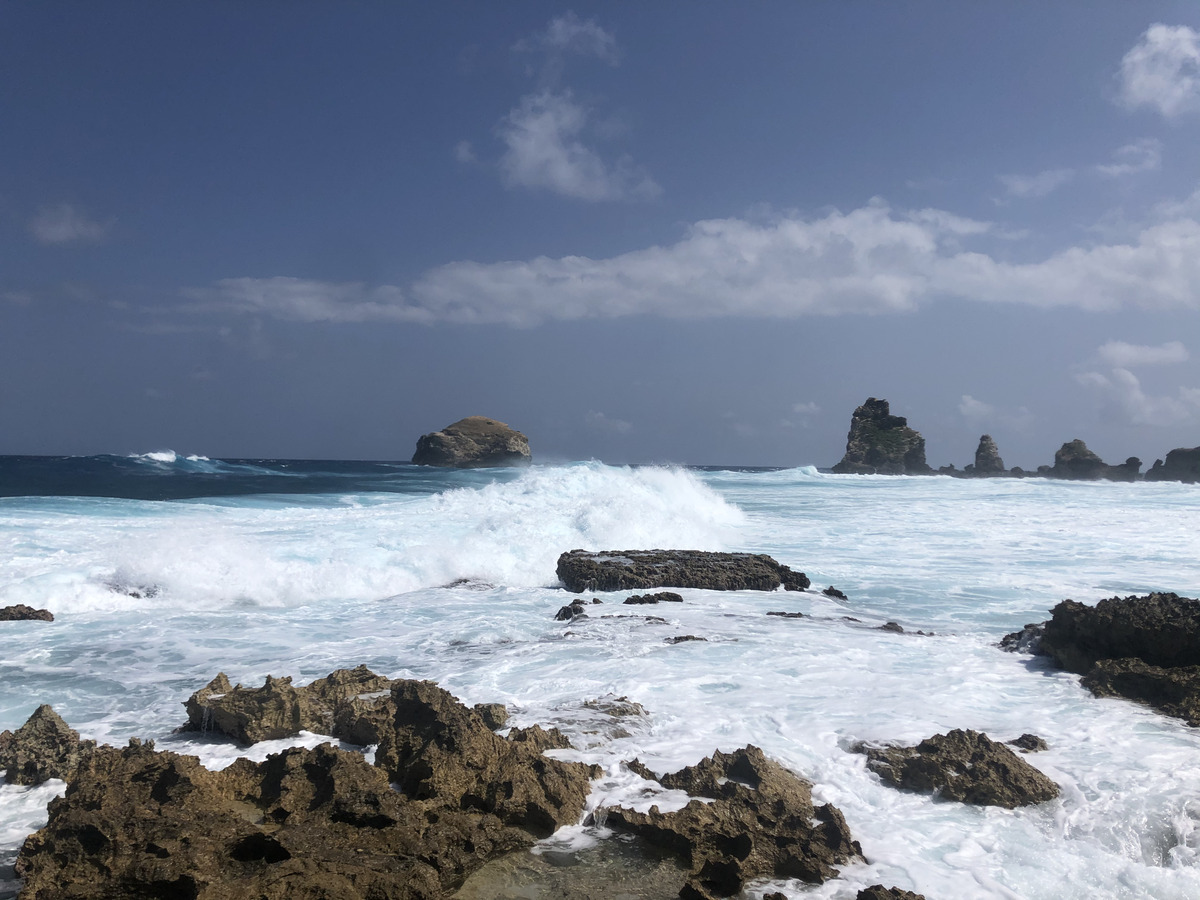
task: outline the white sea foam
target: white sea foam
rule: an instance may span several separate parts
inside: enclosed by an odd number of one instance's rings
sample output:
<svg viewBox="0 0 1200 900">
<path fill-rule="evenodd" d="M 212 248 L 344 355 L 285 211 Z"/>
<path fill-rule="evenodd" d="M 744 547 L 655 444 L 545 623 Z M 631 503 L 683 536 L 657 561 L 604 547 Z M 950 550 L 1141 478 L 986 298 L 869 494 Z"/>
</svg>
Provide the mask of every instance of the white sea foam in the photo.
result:
<svg viewBox="0 0 1200 900">
<path fill-rule="evenodd" d="M 137 734 L 221 768 L 243 751 L 222 741 L 170 733 L 183 720 L 181 702 L 220 670 L 249 685 L 272 673 L 308 682 L 340 666 L 366 664 L 383 675 L 434 679 L 467 702 L 504 701 L 517 725 L 556 724 L 576 740 L 576 757 L 603 766 L 590 806 L 679 802 L 620 767 L 635 756 L 658 772 L 751 742 L 813 781 L 816 799 L 841 807 L 868 860 L 823 886 L 777 885 L 791 895 L 847 900 L 866 885 L 882 881 L 939 898 L 1186 898 L 1200 896 L 1200 733 L 1140 706 L 1091 697 L 1072 676 L 993 646 L 1002 634 L 1045 616 L 1055 602 L 1156 589 L 1200 594 L 1200 538 L 1194 525 L 1200 487 L 845 477 L 806 472 L 708 473 L 584 465 L 532 469 L 513 481 L 433 494 L 165 503 L 83 500 L 0 501 L 0 605 L 22 601 L 60 614 L 56 623 L 9 623 L 0 634 L 0 728 L 18 727 L 39 702 L 49 702 L 86 736 L 118 744 Z M 612 595 L 570 625 L 552 619 L 570 595 L 554 587 L 554 559 L 566 550 L 655 547 L 761 550 L 849 594 L 845 603 L 817 594 L 683 591 L 685 603 L 629 608 Z M 1059 800 L 1018 811 L 972 808 L 886 788 L 848 748 L 857 740 L 913 742 L 952 728 L 976 728 L 1000 740 L 1037 732 L 1051 748 L 1028 758 L 1063 786 Z M 11 857 L 41 795 L 0 793 L 0 842 Z M 638 701 L 649 712 L 608 726 L 580 704 L 606 695 Z M 606 839 L 604 830 L 581 825 L 557 836 L 566 847 Z M 888 619 L 933 635 L 879 631 Z M 685 633 L 706 639 L 676 645 L 664 639 Z M 805 613 L 799 620 L 765 616 L 776 610 Z M 254 747 L 256 759 L 283 743 Z"/>
</svg>

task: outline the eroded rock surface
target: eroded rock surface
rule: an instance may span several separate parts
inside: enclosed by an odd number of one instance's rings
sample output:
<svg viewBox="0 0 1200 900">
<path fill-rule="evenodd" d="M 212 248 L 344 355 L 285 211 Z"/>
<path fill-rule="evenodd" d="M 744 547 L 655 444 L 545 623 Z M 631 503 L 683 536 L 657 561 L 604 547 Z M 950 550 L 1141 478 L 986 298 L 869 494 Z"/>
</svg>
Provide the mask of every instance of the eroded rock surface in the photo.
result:
<svg viewBox="0 0 1200 900">
<path fill-rule="evenodd" d="M 914 747 L 858 747 L 868 758 L 868 767 L 886 782 L 900 788 L 925 793 L 935 793 L 944 798 L 979 805 L 993 805 L 1011 809 L 1052 799 L 1058 796 L 1059 788 L 1055 783 L 1003 744 L 993 741 L 984 733 L 958 729 L 926 739 Z"/>
<path fill-rule="evenodd" d="M 1200 447 L 1193 448 L 1177 448 L 1168 452 L 1165 460 L 1156 460 L 1153 466 L 1145 473 L 1145 481 L 1178 481 L 1186 483 L 1195 483 L 1200 482 Z"/>
<path fill-rule="evenodd" d="M 988 477 L 1006 474 L 1006 469 L 994 440 L 989 434 L 984 434 L 980 438 L 975 455 L 974 466 L 971 473 L 977 477 Z"/>
<path fill-rule="evenodd" d="M 34 608 L 24 604 L 16 604 L 0 608 L 0 621 L 54 621 L 54 615 L 48 610 Z"/>
<path fill-rule="evenodd" d="M 1097 697 L 1119 697 L 1144 703 L 1167 715 L 1183 719 L 1192 727 L 1200 727 L 1200 666 L 1161 667 L 1151 665 L 1138 658 L 1100 659 L 1082 679 L 1081 684 Z"/>
<path fill-rule="evenodd" d="M 811 582 L 804 573 L 794 571 L 765 554 L 733 553 L 681 550 L 629 550 L 592 552 L 576 549 L 559 555 L 556 572 L 566 589 L 574 592 L 634 590 L 667 587 L 718 590 L 774 590 L 781 586 L 788 590 L 806 590 Z"/>
<path fill-rule="evenodd" d="M 14 732 L 6 730 L 0 734 L 0 769 L 7 769 L 6 779 L 8 783 L 23 785 L 38 785 L 52 778 L 71 781 L 78 767 L 96 748 L 96 741 L 81 741 L 79 735 L 48 705 L 40 705 L 24 724 Z"/>
<path fill-rule="evenodd" d="M 412 460 L 412 464 L 442 467 L 473 468 L 528 465 L 531 461 L 531 454 L 528 440 L 525 435 L 502 422 L 482 416 L 469 416 L 439 431 L 420 436 Z"/>
<path fill-rule="evenodd" d="M 667 591 L 650 594 L 638 595 L 632 595 L 624 600 L 623 603 L 629 605 L 634 605 L 657 604 L 663 602 L 683 602 L 682 596 L 676 593 Z"/>
<path fill-rule="evenodd" d="M 924 438 L 915 430 L 909 427 L 905 417 L 891 415 L 888 401 L 871 397 L 854 411 L 844 456 L 831 470 L 836 474 L 880 474 L 901 475 L 932 474 L 932 468 L 926 463 Z"/>
<path fill-rule="evenodd" d="M 856 896 L 856 900 L 927 900 L 923 895 L 894 887 L 888 888 L 880 884 L 860 890 Z"/>
<path fill-rule="evenodd" d="M 677 855 L 690 871 L 679 897 L 697 900 L 735 895 L 749 879 L 764 877 L 793 878 L 816 884 L 837 875 L 836 866 L 861 857 L 861 847 L 854 841 L 840 811 L 831 805 L 813 807 L 810 784 L 768 758 L 757 747 L 749 746 L 730 753 L 718 752 L 694 766 L 655 779 L 666 787 L 684 790 L 692 796 L 712 799 L 710 804 L 694 798 L 681 810 L 665 813 L 654 807 L 646 814 L 618 807 L 606 810 L 608 826 L 636 834 L 651 843 Z M 636 760 L 629 768 L 645 777 L 656 777 Z"/>
<path fill-rule="evenodd" d="M 1165 668 L 1200 665 L 1200 601 L 1170 593 L 1153 593 L 1140 596 L 1111 597 L 1091 606 L 1071 600 L 1064 600 L 1053 609 L 1041 640 L 1041 650 L 1052 657 L 1061 668 L 1084 675 L 1098 660 L 1136 657 L 1151 665 Z"/>
</svg>

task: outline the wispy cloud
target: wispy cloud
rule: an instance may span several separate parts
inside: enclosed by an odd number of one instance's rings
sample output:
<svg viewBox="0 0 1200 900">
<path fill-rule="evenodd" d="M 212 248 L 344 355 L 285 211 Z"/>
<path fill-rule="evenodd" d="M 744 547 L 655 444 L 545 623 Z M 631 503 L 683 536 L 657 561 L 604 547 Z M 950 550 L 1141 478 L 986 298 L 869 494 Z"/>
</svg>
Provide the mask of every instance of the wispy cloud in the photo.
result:
<svg viewBox="0 0 1200 900">
<path fill-rule="evenodd" d="M 551 55 L 568 53 L 584 56 L 592 56 L 615 66 L 620 62 L 620 56 L 614 35 L 602 27 L 593 19 L 583 20 L 573 12 L 568 12 L 551 20 L 545 29 L 519 41 L 512 48 L 517 51 L 526 52 L 542 51 Z"/>
<path fill-rule="evenodd" d="M 1002 175 L 997 177 L 1004 187 L 1008 196 L 1019 198 L 1037 198 L 1045 196 L 1074 178 L 1075 170 L 1068 168 L 1046 170 L 1034 175 Z"/>
<path fill-rule="evenodd" d="M 1119 148 L 1114 154 L 1115 162 L 1095 166 L 1095 171 L 1102 175 L 1116 177 L 1157 170 L 1161 165 L 1161 142 L 1153 138 L 1145 138 Z"/>
<path fill-rule="evenodd" d="M 41 207 L 29 223 L 29 229 L 34 238 L 42 244 L 51 245 L 81 242 L 98 242 L 104 238 L 112 226 L 112 221 L 102 223 L 92 219 L 70 204 L 63 203 Z"/>
<path fill-rule="evenodd" d="M 994 405 L 978 399 L 968 394 L 963 394 L 958 407 L 960 413 L 968 422 L 977 427 L 990 428 L 1001 425 L 1018 430 L 1023 430 L 1029 427 L 1033 420 L 1033 416 L 1027 408 L 1023 406 L 1014 410 L 998 408 Z"/>
<path fill-rule="evenodd" d="M 584 421 L 586 426 L 593 431 L 620 434 L 629 434 L 633 429 L 633 425 L 628 421 L 608 416 L 601 412 L 591 410 L 586 415 Z"/>
<path fill-rule="evenodd" d="M 331 283 L 288 277 L 238 278 L 224 279 L 211 288 L 184 290 L 184 296 L 192 302 L 191 309 L 201 312 L 232 312 L 300 322 L 335 322 L 347 323 L 371 321 L 430 323 L 436 318 L 427 310 L 409 304 L 400 288 L 388 285 L 369 287 L 361 283 Z"/>
<path fill-rule="evenodd" d="M 575 100 L 570 91 L 544 91 L 525 96 L 500 124 L 497 133 L 507 148 L 499 163 L 508 186 L 546 189 L 564 196 L 591 201 L 649 199 L 662 194 L 661 187 L 642 169 L 634 165 L 627 156 L 608 163 L 582 139 L 589 122 L 589 111 Z"/>
<path fill-rule="evenodd" d="M 1189 359 L 1189 353 L 1181 341 L 1171 341 L 1158 346 L 1136 345 L 1120 341 L 1109 341 L 1098 349 L 1098 356 L 1104 362 L 1112 366 L 1126 369 L 1140 366 L 1173 364 L 1185 362 Z"/>
<path fill-rule="evenodd" d="M 1171 26 L 1158 23 L 1151 26 L 1122 60 L 1119 78 L 1118 102 L 1130 109 L 1149 107 L 1170 120 L 1186 113 L 1200 111 L 1200 33 L 1187 26 Z"/>
<path fill-rule="evenodd" d="M 1116 367 L 1108 375 L 1093 371 L 1081 373 L 1075 377 L 1079 383 L 1097 393 L 1102 399 L 1107 412 L 1133 425 L 1172 426 L 1195 421 L 1200 415 L 1200 389 L 1180 387 L 1176 396 L 1146 394 L 1136 376 L 1126 368 Z"/>
</svg>

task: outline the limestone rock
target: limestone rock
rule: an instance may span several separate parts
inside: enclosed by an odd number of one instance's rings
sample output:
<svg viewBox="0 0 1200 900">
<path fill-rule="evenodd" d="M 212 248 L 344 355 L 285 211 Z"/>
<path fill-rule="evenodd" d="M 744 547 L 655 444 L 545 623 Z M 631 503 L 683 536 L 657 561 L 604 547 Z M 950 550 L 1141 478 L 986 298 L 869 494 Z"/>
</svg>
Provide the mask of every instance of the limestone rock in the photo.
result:
<svg viewBox="0 0 1200 900">
<path fill-rule="evenodd" d="M 1060 793 L 1057 785 L 1003 744 L 992 741 L 986 734 L 956 729 L 944 735 L 936 735 L 913 747 L 859 748 L 868 758 L 867 766 L 889 784 L 908 790 L 937 794 L 943 798 L 980 805 L 994 805 L 1010 809 L 1054 799 Z"/>
<path fill-rule="evenodd" d="M 1165 462 L 1157 459 L 1151 469 L 1146 472 L 1145 481 L 1178 481 L 1186 483 L 1195 483 L 1200 482 L 1200 447 L 1193 448 L 1177 448 L 1168 452 Z"/>
<path fill-rule="evenodd" d="M 1036 654 L 1041 653 L 1041 640 L 1044 633 L 1046 623 L 1028 623 L 1019 631 L 1011 633 L 1004 636 L 999 643 L 999 647 L 1006 652 L 1018 652 Z"/>
<path fill-rule="evenodd" d="M 774 590 L 782 585 L 786 590 L 807 590 L 811 581 L 801 572 L 795 572 L 764 554 L 732 553 L 680 550 L 630 550 L 591 552 L 577 549 L 559 555 L 556 573 L 567 589 L 576 592 L 633 590 L 666 587 L 718 590 Z"/>
<path fill-rule="evenodd" d="M 1200 601 L 1170 593 L 1154 593 L 1142 596 L 1114 597 L 1102 600 L 1093 607 L 1067 599 L 1053 608 L 1051 618 L 1046 624 L 1041 646 L 1043 652 L 1051 656 L 1060 667 L 1079 674 L 1086 674 L 1098 660 L 1137 657 L 1149 665 L 1167 668 L 1200 665 Z"/>
<path fill-rule="evenodd" d="M 1048 743 L 1038 735 L 1026 733 L 1015 739 L 1011 740 L 1006 743 L 1017 748 L 1023 753 L 1038 752 L 1048 750 Z"/>
<path fill-rule="evenodd" d="M 507 740 L 496 735 L 475 711 L 467 708 L 436 684 L 425 681 L 400 681 L 391 689 L 393 720 L 380 738 L 375 761 L 407 795 L 419 800 L 435 800 L 450 807 L 483 810 L 542 838 L 561 826 L 579 821 L 592 779 L 600 774 L 594 767 L 543 757 L 543 750 L 567 745 L 561 734 L 540 729 L 517 731 Z"/>
<path fill-rule="evenodd" d="M 420 436 L 412 461 L 413 464 L 443 467 L 474 468 L 527 465 L 532 461 L 528 440 L 524 434 L 499 421 L 481 416 L 469 416 L 439 431 Z"/>
<path fill-rule="evenodd" d="M 627 605 L 636 605 L 657 604 L 661 602 L 683 602 L 682 596 L 676 593 L 664 591 L 651 594 L 637 595 L 631 595 L 622 602 Z"/>
<path fill-rule="evenodd" d="M 932 474 L 932 468 L 926 464 L 924 438 L 908 425 L 905 417 L 891 415 L 888 401 L 871 397 L 853 413 L 844 458 L 831 469 L 836 474 L 879 474 L 902 475 Z"/>
<path fill-rule="evenodd" d="M 54 615 L 46 609 L 37 609 L 24 604 L 16 604 L 0 608 L 0 621 L 23 621 L 27 620 L 48 621 L 54 621 Z"/>
<path fill-rule="evenodd" d="M 923 895 L 894 887 L 886 888 L 881 884 L 877 884 L 861 890 L 856 894 L 856 900 L 927 900 Z"/>
<path fill-rule="evenodd" d="M 81 741 L 79 735 L 48 705 L 40 705 L 24 724 L 14 732 L 6 731 L 0 733 L 0 769 L 7 769 L 6 779 L 8 783 L 23 785 L 38 785 L 52 778 L 70 781 L 80 765 L 96 748 L 96 741 Z"/>
<path fill-rule="evenodd" d="M 619 807 L 605 810 L 607 826 L 632 833 L 678 856 L 691 872 L 679 896 L 699 900 L 736 895 L 748 879 L 767 877 L 799 879 L 816 884 L 838 875 L 835 866 L 861 857 L 861 847 L 853 840 L 841 812 L 829 804 L 814 808 L 810 784 L 768 758 L 757 747 L 749 746 L 730 753 L 717 752 L 698 764 L 656 779 L 666 787 L 685 791 L 692 796 L 712 799 L 710 804 L 694 798 L 680 811 L 663 813 L 654 805 L 647 814 Z M 646 777 L 655 777 L 636 760 L 628 768 Z"/>
<path fill-rule="evenodd" d="M 990 435 L 984 434 L 980 438 L 975 455 L 973 474 L 977 477 L 986 477 L 1006 474 L 1006 470 L 1002 459 L 999 454 L 996 443 Z"/>
<path fill-rule="evenodd" d="M 1167 715 L 1183 719 L 1192 727 L 1200 727 L 1200 666 L 1163 667 L 1151 665 L 1138 658 L 1100 659 L 1082 679 L 1081 684 L 1097 697 L 1119 697 L 1144 703 Z"/>
<path fill-rule="evenodd" d="M 1076 439 L 1065 443 L 1056 453 L 1054 466 L 1048 471 L 1048 477 L 1071 480 L 1101 480 L 1109 468 L 1098 455 L 1088 449 L 1084 441 Z"/>
</svg>

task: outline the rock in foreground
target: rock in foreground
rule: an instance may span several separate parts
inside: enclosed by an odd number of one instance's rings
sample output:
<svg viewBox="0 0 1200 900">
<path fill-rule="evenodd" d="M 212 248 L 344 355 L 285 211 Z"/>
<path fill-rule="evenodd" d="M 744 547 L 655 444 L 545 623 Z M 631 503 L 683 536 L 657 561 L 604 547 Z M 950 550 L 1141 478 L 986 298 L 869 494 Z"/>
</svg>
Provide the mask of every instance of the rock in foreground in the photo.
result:
<svg viewBox="0 0 1200 900">
<path fill-rule="evenodd" d="M 440 431 L 423 435 L 418 440 L 412 463 L 439 467 L 476 468 L 528 465 L 531 461 L 529 442 L 525 435 L 504 423 L 483 416 L 471 416 L 458 421 Z"/>
<path fill-rule="evenodd" d="M 891 415 L 888 401 L 871 397 L 853 413 L 844 458 L 830 470 L 838 474 L 867 474 L 912 475 L 932 474 L 932 470 L 926 462 L 924 437 L 908 426 L 906 417 Z"/>
<path fill-rule="evenodd" d="M 48 705 L 40 705 L 26 722 L 14 732 L 6 731 L 0 733 L 0 769 L 7 769 L 6 779 L 8 783 L 23 785 L 38 785 L 52 778 L 70 781 L 81 764 L 96 748 L 96 741 L 81 741 L 79 735 Z"/>
<path fill-rule="evenodd" d="M 936 735 L 913 747 L 860 748 L 868 758 L 868 767 L 886 782 L 903 789 L 926 793 L 934 793 L 943 798 L 979 805 L 993 805 L 1011 809 L 1052 799 L 1058 796 L 1059 790 L 1056 784 L 1006 746 L 990 739 L 986 734 L 956 729 L 944 735 Z"/>
<path fill-rule="evenodd" d="M 698 764 L 656 779 L 666 787 L 685 791 L 692 796 L 712 799 L 711 804 L 693 798 L 681 811 L 662 813 L 656 805 L 646 814 L 619 807 L 607 810 L 607 825 L 636 835 L 678 856 L 691 872 L 679 896 L 688 900 L 705 900 L 737 894 L 748 880 L 761 877 L 794 878 L 817 884 L 839 874 L 835 866 L 861 857 L 861 848 L 852 838 L 841 812 L 830 804 L 813 807 L 810 784 L 768 758 L 757 747 L 749 746 L 731 753 L 717 752 Z M 646 778 L 656 777 L 635 761 L 630 767 Z"/>
<path fill-rule="evenodd" d="M 0 621 L 54 621 L 54 615 L 48 610 L 34 608 L 24 604 L 16 604 L 0 608 Z"/>
<path fill-rule="evenodd" d="M 728 553 L 682 550 L 630 550 L 591 552 L 577 549 L 562 554 L 558 560 L 556 572 L 565 587 L 572 592 L 633 590 L 666 587 L 717 590 L 774 590 L 781 586 L 788 590 L 807 590 L 811 581 L 801 572 L 795 572 L 764 554 Z"/>
</svg>

